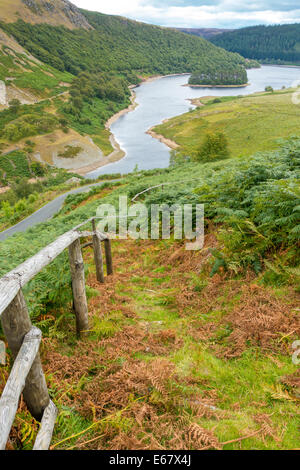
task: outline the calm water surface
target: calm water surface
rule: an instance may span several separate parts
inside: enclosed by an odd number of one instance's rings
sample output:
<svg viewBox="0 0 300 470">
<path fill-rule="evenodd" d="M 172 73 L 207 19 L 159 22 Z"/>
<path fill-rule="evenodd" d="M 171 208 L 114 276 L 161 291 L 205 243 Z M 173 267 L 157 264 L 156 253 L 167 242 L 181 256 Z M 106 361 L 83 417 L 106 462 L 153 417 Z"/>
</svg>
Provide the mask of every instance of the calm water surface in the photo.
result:
<svg viewBox="0 0 300 470">
<path fill-rule="evenodd" d="M 260 69 L 248 70 L 248 78 L 251 85 L 244 88 L 193 88 L 181 86 L 188 82 L 189 75 L 165 77 L 151 82 L 145 83 L 135 89 L 138 106 L 135 110 L 122 116 L 111 126 L 111 130 L 122 149 L 126 152 L 126 156 L 120 161 L 108 165 L 86 175 L 92 179 L 102 174 L 120 173 L 124 174 L 132 171 L 138 164 L 138 169 L 142 170 L 168 167 L 170 157 L 170 149 L 166 146 L 146 133 L 152 126 L 157 125 L 164 120 L 184 113 L 193 107 L 188 99 L 206 96 L 228 96 L 245 95 L 264 90 L 266 86 L 272 86 L 275 90 L 284 87 L 290 87 L 295 80 L 300 80 L 300 68 L 269 66 L 264 66 Z"/>
</svg>

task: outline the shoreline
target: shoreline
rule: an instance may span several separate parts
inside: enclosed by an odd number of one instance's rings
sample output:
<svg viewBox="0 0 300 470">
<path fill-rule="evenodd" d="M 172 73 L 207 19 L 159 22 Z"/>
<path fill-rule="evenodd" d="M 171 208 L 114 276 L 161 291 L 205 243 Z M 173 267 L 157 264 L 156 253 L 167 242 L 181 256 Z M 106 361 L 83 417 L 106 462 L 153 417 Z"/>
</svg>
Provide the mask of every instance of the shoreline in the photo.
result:
<svg viewBox="0 0 300 470">
<path fill-rule="evenodd" d="M 186 84 L 181 86 L 188 87 L 186 86 L 193 88 L 244 88 L 251 85 L 248 82 L 247 84 L 237 85 L 200 85 Z"/>
<path fill-rule="evenodd" d="M 115 114 L 110 118 L 108 120 L 105 124 L 105 129 L 110 130 L 111 125 L 116 121 L 123 115 L 128 113 L 134 111 L 138 105 L 135 100 L 136 100 L 136 94 L 134 90 L 137 87 L 134 85 L 130 87 L 129 87 L 131 92 L 131 96 L 130 98 L 131 104 L 126 108 L 122 110 Z"/>
<path fill-rule="evenodd" d="M 114 134 L 111 134 L 110 139 L 111 145 L 113 146 L 114 150 L 112 153 L 105 157 L 101 157 L 104 159 L 102 161 L 98 161 L 85 166 L 80 168 L 76 170 L 70 170 L 70 173 L 75 173 L 81 176 L 85 176 L 89 173 L 105 166 L 111 163 L 112 163 L 116 162 L 120 160 L 125 156 L 125 152 L 123 151 L 118 143 L 115 139 L 113 135 Z"/>
<path fill-rule="evenodd" d="M 290 65 L 279 64 L 281 65 L 273 64 L 261 64 L 261 66 L 277 67 L 294 68 L 300 68 L 300 65 L 295 65 L 289 64 Z"/>
<path fill-rule="evenodd" d="M 85 176 L 90 173 L 109 164 L 117 162 L 124 158 L 126 154 L 119 144 L 116 140 L 114 134 L 110 130 L 112 124 L 118 120 L 122 116 L 135 110 L 138 105 L 136 101 L 136 94 L 134 89 L 141 85 L 131 85 L 129 88 L 131 92 L 131 96 L 130 98 L 131 104 L 126 108 L 113 115 L 105 124 L 105 129 L 110 131 L 110 141 L 114 150 L 108 156 L 104 157 L 105 160 L 92 163 L 76 170 L 75 172 L 81 176 Z M 142 78 L 141 84 L 149 83 L 162 78 L 173 76 L 180 76 L 191 75 L 190 71 L 185 73 L 180 73 L 165 75 L 158 75 Z M 151 129 L 146 133 L 159 140 L 170 148 L 175 149 L 179 147 L 176 143 L 157 134 Z"/>
<path fill-rule="evenodd" d="M 87 165 L 76 170 L 76 173 L 81 176 L 85 176 L 90 173 L 109 164 L 119 161 L 125 157 L 126 153 L 120 146 L 110 129 L 113 123 L 114 123 L 122 116 L 135 110 L 138 105 L 136 101 L 136 92 L 133 90 L 142 84 L 150 83 L 159 79 L 169 77 L 184 76 L 191 75 L 190 71 L 183 73 L 179 73 L 164 75 L 158 75 L 147 77 L 142 77 L 142 82 L 138 85 L 131 85 L 129 88 L 131 92 L 131 96 L 130 98 L 131 104 L 126 108 L 113 115 L 105 124 L 105 129 L 110 131 L 110 141 L 114 150 L 108 156 L 104 157 L 106 159 Z M 174 151 L 180 147 L 176 142 L 166 138 L 162 135 L 158 134 L 153 130 L 159 123 L 149 129 L 146 133 L 164 144 Z M 186 84 L 181 86 L 188 86 L 198 88 L 242 88 L 250 85 L 250 83 L 242 85 L 192 85 Z"/>
<path fill-rule="evenodd" d="M 138 104 L 135 100 L 136 98 L 136 94 L 134 88 L 137 86 L 133 85 L 129 87 L 132 94 L 130 98 L 131 103 L 128 107 L 120 111 L 109 118 L 105 124 L 105 129 L 110 131 L 110 142 L 114 150 L 108 155 L 104 157 L 104 160 L 92 163 L 92 164 L 82 167 L 76 170 L 76 173 L 81 176 L 85 176 L 89 173 L 105 166 L 109 164 L 114 163 L 122 159 L 126 155 L 125 151 L 121 148 L 119 144 L 116 140 L 113 133 L 110 130 L 111 125 L 118 120 L 121 116 L 126 114 L 135 110 Z"/>
<path fill-rule="evenodd" d="M 201 102 L 202 97 L 198 97 L 200 98 L 188 98 L 187 101 L 189 101 L 192 105 L 196 107 L 196 108 L 199 107 L 205 106 L 205 104 Z M 212 98 L 214 98 L 213 96 Z"/>
<path fill-rule="evenodd" d="M 183 73 L 179 73 L 163 75 L 157 75 L 149 77 L 142 78 L 142 84 L 144 84 L 149 83 L 162 78 L 172 77 L 181 76 L 191 75 L 191 72 L 187 72 Z M 137 86 L 139 86 L 138 84 Z"/>
<path fill-rule="evenodd" d="M 145 133 L 147 134 L 154 138 L 158 140 L 162 143 L 168 147 L 172 150 L 177 150 L 180 146 L 176 142 L 172 140 L 167 138 L 160 134 L 157 134 L 153 129 L 158 126 L 156 125 L 152 127 Z M 169 121 L 169 119 L 167 119 L 162 122 L 163 123 L 165 123 Z"/>
</svg>

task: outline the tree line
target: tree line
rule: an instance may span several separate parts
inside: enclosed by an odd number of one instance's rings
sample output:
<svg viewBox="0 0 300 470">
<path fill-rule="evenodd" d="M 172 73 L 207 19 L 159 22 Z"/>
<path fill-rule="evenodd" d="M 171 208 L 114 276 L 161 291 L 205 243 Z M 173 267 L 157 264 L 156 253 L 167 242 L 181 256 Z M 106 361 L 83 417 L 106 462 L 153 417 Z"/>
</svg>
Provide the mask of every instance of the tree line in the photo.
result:
<svg viewBox="0 0 300 470">
<path fill-rule="evenodd" d="M 245 57 L 262 61 L 269 63 L 293 62 L 297 63 L 300 62 L 300 24 L 290 24 L 286 25 L 262 26 L 264 25 L 245 28 L 221 34 L 210 39 L 212 43 L 229 51 L 238 53 Z"/>
<path fill-rule="evenodd" d="M 224 64 L 224 66 L 217 64 L 209 67 L 203 67 L 199 70 L 191 75 L 189 81 L 189 85 L 243 85 L 247 83 L 248 79 L 246 69 L 242 66 L 236 66 L 228 65 Z"/>
</svg>

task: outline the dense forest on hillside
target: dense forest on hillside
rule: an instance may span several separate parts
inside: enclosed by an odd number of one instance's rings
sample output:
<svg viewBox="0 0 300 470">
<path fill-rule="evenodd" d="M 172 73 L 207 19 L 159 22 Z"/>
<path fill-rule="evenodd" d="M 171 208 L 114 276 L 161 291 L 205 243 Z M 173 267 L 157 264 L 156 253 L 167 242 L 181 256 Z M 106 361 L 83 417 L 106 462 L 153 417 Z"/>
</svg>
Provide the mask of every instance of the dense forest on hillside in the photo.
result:
<svg viewBox="0 0 300 470">
<path fill-rule="evenodd" d="M 115 71 L 123 75 L 130 76 L 132 83 L 137 78 L 130 75 L 132 71 L 141 74 L 165 74 L 197 71 L 201 62 L 202 69 L 215 63 L 220 67 L 234 67 L 241 64 L 247 66 L 245 61 L 239 54 L 231 54 L 202 39 L 164 28 L 149 25 L 128 20 L 124 18 L 83 11 L 94 30 L 88 31 L 82 29 L 70 30 L 63 27 L 55 27 L 44 24 L 31 25 L 22 21 L 12 24 L 1 23 L 1 27 L 16 38 L 19 43 L 42 61 L 62 71 L 67 71 L 76 75 L 81 71 L 100 72 Z"/>
<path fill-rule="evenodd" d="M 290 24 L 288 25 L 262 26 L 257 26 L 245 28 L 221 34 L 210 39 L 212 43 L 229 51 L 235 52 L 251 59 L 255 59 L 266 62 L 275 62 L 279 63 L 283 62 L 287 63 L 300 62 L 300 24 Z"/>
</svg>

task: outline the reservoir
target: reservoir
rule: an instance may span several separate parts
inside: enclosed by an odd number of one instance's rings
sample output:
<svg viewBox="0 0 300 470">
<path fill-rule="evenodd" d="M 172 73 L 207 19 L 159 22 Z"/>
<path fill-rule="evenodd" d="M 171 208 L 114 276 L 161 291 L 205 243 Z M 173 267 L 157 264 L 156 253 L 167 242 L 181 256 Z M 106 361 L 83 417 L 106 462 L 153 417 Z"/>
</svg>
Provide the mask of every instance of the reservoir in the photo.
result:
<svg viewBox="0 0 300 470">
<path fill-rule="evenodd" d="M 242 88 L 192 88 L 184 85 L 188 83 L 189 75 L 169 76 L 146 82 L 135 88 L 137 107 L 134 111 L 124 114 L 111 125 L 111 132 L 126 154 L 124 158 L 117 162 L 109 164 L 85 175 L 90 178 L 95 178 L 102 174 L 129 173 L 135 169 L 144 170 L 156 168 L 164 168 L 169 165 L 170 149 L 159 141 L 145 133 L 153 126 L 160 124 L 164 120 L 184 113 L 194 108 L 189 99 L 205 96 L 229 96 L 246 95 L 263 91 L 266 86 L 271 86 L 275 89 L 281 89 L 284 85 L 287 89 L 295 82 L 300 80 L 300 68 L 296 67 L 270 66 L 263 66 L 259 69 L 252 69 L 247 71 L 250 85 Z"/>
<path fill-rule="evenodd" d="M 126 153 L 125 157 L 119 161 L 100 168 L 86 176 L 94 178 L 100 175 L 111 173 L 130 173 L 138 164 L 138 169 L 147 169 L 169 167 L 170 150 L 166 145 L 146 134 L 148 129 L 166 119 L 187 112 L 192 106 L 188 99 L 204 96 L 246 95 L 258 91 L 263 91 L 266 86 L 272 86 L 275 90 L 284 87 L 289 87 L 300 78 L 300 68 L 269 66 L 265 66 L 260 69 L 255 69 L 248 71 L 250 85 L 243 88 L 193 88 L 182 86 L 187 83 L 189 76 L 187 75 L 165 77 L 145 83 L 135 89 L 139 106 L 132 112 L 123 115 L 111 126 L 111 130 Z M 77 194 L 89 190 L 91 185 L 84 187 L 80 187 L 59 196 L 16 225 L 0 233 L 0 242 L 13 234 L 24 231 L 33 226 L 50 218 L 60 210 L 64 201 L 68 194 Z M 103 183 L 95 183 L 99 186 Z"/>
</svg>

